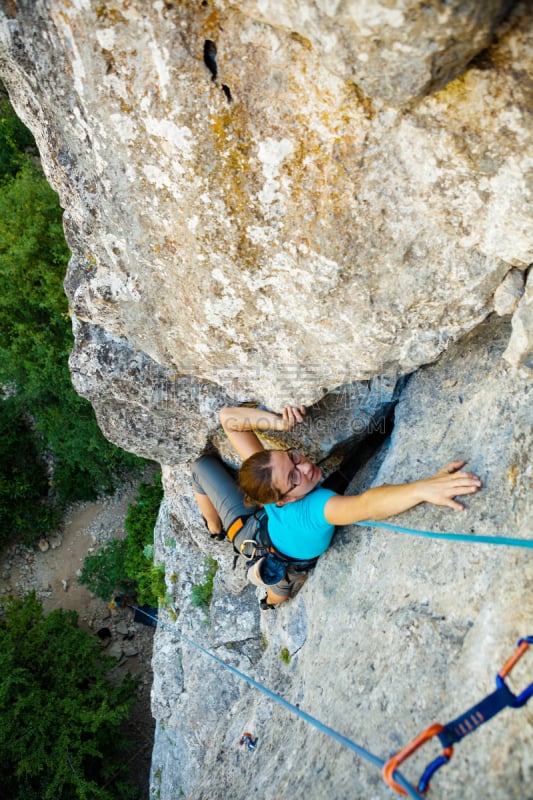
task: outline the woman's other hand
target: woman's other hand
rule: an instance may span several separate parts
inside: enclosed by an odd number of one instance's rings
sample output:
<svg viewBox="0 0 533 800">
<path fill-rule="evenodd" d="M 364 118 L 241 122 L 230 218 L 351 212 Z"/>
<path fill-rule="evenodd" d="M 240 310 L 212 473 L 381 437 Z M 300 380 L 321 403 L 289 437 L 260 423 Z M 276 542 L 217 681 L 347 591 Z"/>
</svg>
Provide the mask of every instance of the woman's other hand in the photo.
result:
<svg viewBox="0 0 533 800">
<path fill-rule="evenodd" d="M 417 482 L 421 500 L 437 505 L 451 508 L 458 511 L 464 511 L 463 505 L 453 498 L 458 496 L 474 494 L 483 486 L 482 481 L 475 475 L 462 469 L 466 463 L 465 461 L 453 461 L 446 465 L 433 476 L 427 479 Z"/>
</svg>

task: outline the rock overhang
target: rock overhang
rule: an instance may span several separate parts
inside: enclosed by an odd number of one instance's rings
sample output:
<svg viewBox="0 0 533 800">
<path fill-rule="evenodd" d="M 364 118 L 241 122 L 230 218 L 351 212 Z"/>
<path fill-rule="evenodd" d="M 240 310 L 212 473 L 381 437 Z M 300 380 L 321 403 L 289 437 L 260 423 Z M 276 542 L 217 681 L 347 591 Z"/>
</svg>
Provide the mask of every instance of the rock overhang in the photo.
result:
<svg viewBox="0 0 533 800">
<path fill-rule="evenodd" d="M 532 260 L 527 175 L 530 114 L 522 76 L 532 27 L 525 10 L 519 11 L 483 60 L 430 97 L 412 93 L 405 108 L 392 107 L 331 68 L 323 45 L 284 23 L 291 9 L 264 3 L 254 19 L 254 5 L 198 4 L 63 4 L 40 2 L 4 21 L 2 64 L 15 103 L 37 137 L 46 170 L 65 207 L 66 232 L 74 254 L 66 283 L 73 315 L 127 341 L 134 352 L 144 352 L 172 374 L 213 382 L 228 393 L 238 377 L 242 399 L 254 398 L 278 408 L 285 402 L 315 402 L 335 386 L 389 372 L 405 373 L 431 361 L 491 312 L 494 292 L 512 266 L 523 268 Z M 487 38 L 507 4 L 492 3 L 483 22 L 470 10 L 484 36 L 473 40 L 463 19 L 464 51 Z M 216 43 L 216 81 L 204 60 L 205 41 Z M 434 37 L 452 23 L 425 15 L 435 23 Z M 400 12 L 408 20 L 422 5 L 410 3 Z M 406 33 L 391 21 L 383 9 L 382 27 Z M 449 78 L 455 77 L 461 59 L 450 58 Z M 280 25 L 269 24 L 266 10 L 279 16 Z M 56 75 L 54 60 L 70 66 Z M 424 36 L 412 46 L 428 46 Z"/>
</svg>

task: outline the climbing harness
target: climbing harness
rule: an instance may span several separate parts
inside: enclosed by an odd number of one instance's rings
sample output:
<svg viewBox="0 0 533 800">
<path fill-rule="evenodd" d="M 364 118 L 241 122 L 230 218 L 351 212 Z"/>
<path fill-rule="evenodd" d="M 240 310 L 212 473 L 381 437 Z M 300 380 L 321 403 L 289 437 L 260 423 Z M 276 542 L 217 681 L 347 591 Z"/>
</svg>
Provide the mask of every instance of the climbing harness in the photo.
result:
<svg viewBox="0 0 533 800">
<path fill-rule="evenodd" d="M 272 700 L 330 737 L 380 769 L 385 766 L 385 761 L 304 711 L 298 706 L 294 705 L 262 684 L 226 662 L 199 644 L 195 642 L 175 627 L 160 619 L 158 623 L 190 645 L 210 658 L 253 687 L 260 691 Z M 397 771 L 394 774 L 394 779 L 405 791 L 408 796 L 417 800 L 423 800 L 423 796 Z"/>
<path fill-rule="evenodd" d="M 515 652 L 505 663 L 496 676 L 496 690 L 470 709 L 446 725 L 436 724 L 431 725 L 400 751 L 390 758 L 383 769 L 383 777 L 387 784 L 399 793 L 405 795 L 405 791 L 393 778 L 394 773 L 402 763 L 425 743 L 436 735 L 444 748 L 443 753 L 427 766 L 420 779 L 417 789 L 423 795 L 430 789 L 430 781 L 436 771 L 449 762 L 453 754 L 453 745 L 485 723 L 506 707 L 518 708 L 524 705 L 533 694 L 533 682 L 517 696 L 511 692 L 505 683 L 505 679 L 522 656 L 533 642 L 533 636 L 528 636 L 518 641 Z"/>
<path fill-rule="evenodd" d="M 415 535 L 415 536 L 445 540 L 468 542 L 478 544 L 489 544 L 529 548 L 533 548 L 533 539 L 521 539 L 509 537 L 477 535 L 473 534 L 459 533 L 437 532 L 413 529 L 379 521 L 371 520 L 352 523 L 360 527 L 377 527 L 405 534 Z"/>
<path fill-rule="evenodd" d="M 228 536 L 233 545 L 236 554 L 234 559 L 233 568 L 235 568 L 239 555 L 245 559 L 247 568 L 253 569 L 257 580 L 265 585 L 274 585 L 284 579 L 288 569 L 292 572 L 307 572 L 316 565 L 319 557 L 303 560 L 288 556 L 275 547 L 268 533 L 268 518 L 264 510 L 247 516 L 254 516 L 256 520 L 255 538 L 248 538 L 241 541 L 236 540 L 237 535 L 244 525 L 248 517 L 238 517 L 228 529 Z"/>
<path fill-rule="evenodd" d="M 260 511 L 253 515 L 257 521 L 255 534 L 255 538 L 251 539 L 245 539 L 240 543 L 238 548 L 234 545 L 237 553 L 253 563 L 262 558 L 272 556 L 279 562 L 294 571 L 307 571 L 313 568 L 318 561 L 318 556 L 311 559 L 298 559 L 288 556 L 278 549 L 273 543 L 268 532 L 268 518 L 266 512 Z"/>
<path fill-rule="evenodd" d="M 239 741 L 239 745 L 242 746 L 246 744 L 248 751 L 254 751 L 257 745 L 258 737 L 253 737 L 251 733 L 245 732 L 241 737 Z"/>
<path fill-rule="evenodd" d="M 229 539 L 232 544 L 237 534 L 242 528 L 244 524 L 250 515 L 246 515 L 241 517 L 236 518 L 229 527 L 227 533 Z"/>
<path fill-rule="evenodd" d="M 292 571 L 301 572 L 307 571 L 315 567 L 318 560 L 318 556 L 310 559 L 299 559 L 286 555 L 275 546 L 270 537 L 268 530 L 268 517 L 266 512 L 262 511 L 255 514 L 257 521 L 255 536 L 253 540 L 248 539 L 243 542 L 240 549 L 242 555 L 253 560 L 254 563 L 258 559 L 266 557 L 275 559 L 279 564 L 283 564 L 285 569 L 290 568 Z"/>
</svg>

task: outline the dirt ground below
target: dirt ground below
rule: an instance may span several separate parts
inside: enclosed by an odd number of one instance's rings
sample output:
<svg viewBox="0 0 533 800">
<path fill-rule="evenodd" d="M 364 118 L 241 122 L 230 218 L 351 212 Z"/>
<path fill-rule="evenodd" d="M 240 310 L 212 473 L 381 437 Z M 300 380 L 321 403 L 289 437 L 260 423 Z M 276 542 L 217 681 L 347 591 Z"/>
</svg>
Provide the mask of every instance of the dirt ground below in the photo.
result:
<svg viewBox="0 0 533 800">
<path fill-rule="evenodd" d="M 150 481 L 156 468 L 150 467 L 139 479 L 119 488 L 114 495 L 93 503 L 75 504 L 67 511 L 57 530 L 31 547 L 15 545 L 6 548 L 0 557 L 0 607 L 9 596 L 20 597 L 34 589 L 46 613 L 58 608 L 77 611 L 80 627 L 98 638 L 105 653 L 117 658 L 117 666 L 111 671 L 111 678 L 118 681 L 129 672 L 140 677 L 137 703 L 125 728 L 125 734 L 133 743 L 130 755 L 130 776 L 139 788 L 139 800 L 149 800 L 149 776 L 155 724 L 150 710 L 150 692 L 152 681 L 151 659 L 154 628 L 133 621 L 133 613 L 129 608 L 111 610 L 106 603 L 92 596 L 86 588 L 76 582 L 87 554 L 95 551 L 109 540 L 126 536 L 124 521 L 130 503 L 134 501 L 140 481 Z"/>
</svg>

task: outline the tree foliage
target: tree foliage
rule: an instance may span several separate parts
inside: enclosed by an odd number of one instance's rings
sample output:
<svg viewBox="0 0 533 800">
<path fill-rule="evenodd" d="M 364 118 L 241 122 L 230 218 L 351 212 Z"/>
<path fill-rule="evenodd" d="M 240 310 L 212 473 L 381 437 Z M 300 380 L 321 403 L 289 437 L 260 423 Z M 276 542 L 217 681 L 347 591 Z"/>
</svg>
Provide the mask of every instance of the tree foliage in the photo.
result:
<svg viewBox="0 0 533 800">
<path fill-rule="evenodd" d="M 59 508 L 71 500 L 93 499 L 100 493 L 112 490 L 119 472 L 139 465 L 141 461 L 111 444 L 101 435 L 91 405 L 74 392 L 67 364 L 73 340 L 63 282 L 69 255 L 62 228 L 62 213 L 56 194 L 47 183 L 32 153 L 32 140 L 6 102 L 2 99 L 0 106 L 0 385 L 4 391 L 3 405 L 7 396 L 16 398 L 20 420 L 31 420 L 34 439 L 33 451 L 37 460 L 46 452 L 53 467 L 52 495 Z M 21 521 L 11 527 L 10 535 L 23 532 L 29 536 L 47 524 L 49 508 L 41 502 L 34 507 L 35 525 L 23 526 L 21 520 L 19 493 L 12 491 L 12 504 L 5 507 L 6 516 Z M 18 479 L 3 466 L 0 470 L 0 479 L 7 487 Z M 26 435 L 26 455 L 29 460 L 32 449 Z M 11 411 L 2 409 L 1 415 L 4 419 Z"/>
<path fill-rule="evenodd" d="M 10 104 L 6 93 L 0 85 L 0 178 L 12 177 L 16 174 L 28 156 L 37 156 L 38 152 L 34 139 L 30 131 L 26 128 L 13 111 Z"/>
<path fill-rule="evenodd" d="M 154 530 L 163 494 L 160 473 L 157 473 L 152 484 L 141 483 L 135 502 L 130 504 L 125 522 L 127 537 L 122 540 L 113 540 L 100 549 L 97 553 L 86 558 L 78 581 L 96 596 L 107 602 L 116 593 L 128 595 L 135 594 L 139 603 L 146 603 L 155 607 L 165 596 L 166 590 L 164 565 L 155 565 L 153 559 Z"/>
<path fill-rule="evenodd" d="M 78 578 L 78 582 L 86 587 L 90 592 L 103 601 L 108 602 L 116 594 L 131 596 L 136 590 L 136 582 L 128 576 L 125 565 L 128 543 L 126 539 L 113 539 L 102 547 L 94 554 L 86 556 L 82 570 Z"/>
<path fill-rule="evenodd" d="M 97 640 L 78 628 L 76 612 L 57 610 L 45 617 L 41 606 L 33 593 L 24 599 L 10 602 L 0 626 L 0 781 L 4 800 L 132 800 L 137 794 L 127 780 L 127 767 L 120 728 L 135 700 L 136 681 L 129 677 L 116 687 L 106 679 L 115 660 L 103 655 Z"/>
<path fill-rule="evenodd" d="M 128 546 L 125 563 L 127 574 L 136 580 L 138 598 L 139 602 L 157 606 L 159 600 L 165 593 L 164 570 L 153 563 L 154 529 L 163 495 L 163 491 L 161 483 L 161 473 L 155 476 L 153 484 L 141 484 L 135 503 L 130 505 L 128 511 L 125 522 Z"/>
<path fill-rule="evenodd" d="M 2 455 L 0 462 L 0 545 L 4 544 L 12 533 L 25 535 L 29 530 L 34 535 L 40 535 L 56 522 L 56 512 L 48 501 L 48 483 L 46 466 L 39 456 L 34 433 L 19 409 L 15 398 L 8 398 L 0 403 L 0 451 Z"/>
</svg>

